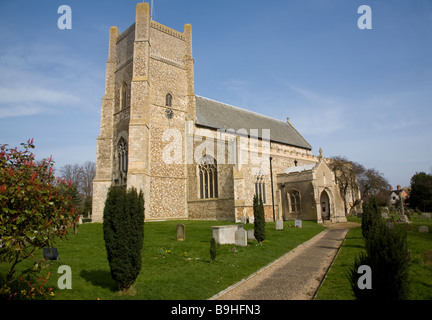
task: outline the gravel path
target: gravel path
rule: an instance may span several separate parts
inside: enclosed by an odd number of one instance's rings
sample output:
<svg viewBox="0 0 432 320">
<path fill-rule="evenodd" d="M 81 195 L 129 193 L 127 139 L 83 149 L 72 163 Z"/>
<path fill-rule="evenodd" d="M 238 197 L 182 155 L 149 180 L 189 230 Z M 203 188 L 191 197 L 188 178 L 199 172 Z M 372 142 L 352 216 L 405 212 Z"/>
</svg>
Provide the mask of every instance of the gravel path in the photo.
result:
<svg viewBox="0 0 432 320">
<path fill-rule="evenodd" d="M 327 225 L 331 228 L 325 230 L 310 240 L 302 244 L 289 252 L 274 262 L 260 270 L 254 274 L 211 298 L 211 300 L 312 300 L 348 232 L 351 227 L 358 226 L 358 224 L 346 223 L 341 223 L 337 224 Z"/>
</svg>

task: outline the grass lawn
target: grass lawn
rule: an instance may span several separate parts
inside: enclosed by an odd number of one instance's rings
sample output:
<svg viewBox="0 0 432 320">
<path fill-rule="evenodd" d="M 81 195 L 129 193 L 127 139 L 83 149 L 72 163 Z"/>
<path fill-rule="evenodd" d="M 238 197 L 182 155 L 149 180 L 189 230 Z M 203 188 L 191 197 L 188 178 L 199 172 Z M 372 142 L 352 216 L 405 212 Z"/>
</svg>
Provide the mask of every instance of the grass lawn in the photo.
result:
<svg viewBox="0 0 432 320">
<path fill-rule="evenodd" d="M 133 286 L 135 293 L 131 295 L 120 295 L 116 289 L 116 285 L 111 277 L 103 237 L 102 224 L 88 224 L 80 225 L 78 235 L 70 235 L 68 240 L 56 243 L 59 253 L 59 260 L 49 262 L 51 266 L 47 269 L 51 274 L 47 285 L 54 288 L 55 295 L 52 299 L 69 300 L 106 300 L 117 299 L 164 300 L 200 300 L 207 299 L 246 277 L 324 230 L 323 227 L 314 222 L 304 221 L 301 229 L 293 228 L 294 221 L 284 222 L 284 231 L 275 231 L 275 223 L 266 223 L 266 240 L 259 246 L 256 241 L 249 241 L 248 247 L 237 247 L 233 245 L 222 245 L 218 247 L 216 261 L 210 262 L 211 226 L 229 224 L 233 223 L 209 221 L 169 221 L 165 222 L 149 222 L 145 224 L 145 229 L 142 270 Z M 61 274 L 57 274 L 58 266 L 69 265 L 72 271 L 72 289 L 59 290 L 57 286 L 57 281 Z M 176 241 L 176 227 L 179 222 L 186 225 L 186 240 L 182 242 Z M 0 266 L 0 273 L 6 273 L 6 266 Z M 248 224 L 244 229 L 252 229 L 254 225 Z"/>
<path fill-rule="evenodd" d="M 408 246 L 412 254 L 412 263 L 410 267 L 411 293 L 410 300 L 432 300 L 432 254 L 429 259 L 427 252 L 432 250 L 432 220 L 413 219 L 412 224 L 399 226 L 408 228 L 407 238 L 408 242 Z M 350 267 L 354 264 L 354 257 L 364 251 L 364 244 L 360 227 L 350 230 L 329 272 L 316 297 L 316 300 L 355 300 L 348 280 L 346 276 Z M 418 230 L 421 225 L 429 226 L 429 233 L 420 233 Z M 372 272 L 372 285 L 373 283 L 373 270 Z"/>
</svg>

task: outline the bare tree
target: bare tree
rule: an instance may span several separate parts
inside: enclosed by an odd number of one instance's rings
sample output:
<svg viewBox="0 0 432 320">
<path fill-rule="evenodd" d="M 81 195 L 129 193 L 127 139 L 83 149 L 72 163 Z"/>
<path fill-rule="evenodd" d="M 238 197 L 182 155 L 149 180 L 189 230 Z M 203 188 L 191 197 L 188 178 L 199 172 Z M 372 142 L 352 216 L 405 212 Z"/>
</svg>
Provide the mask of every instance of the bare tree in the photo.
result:
<svg viewBox="0 0 432 320">
<path fill-rule="evenodd" d="M 81 167 L 82 171 L 81 182 L 81 187 L 83 192 L 86 197 L 92 197 L 92 191 L 93 179 L 95 178 L 96 172 L 96 163 L 90 161 L 86 161 Z"/>
<path fill-rule="evenodd" d="M 342 156 L 336 156 L 329 159 L 329 167 L 333 170 L 335 177 L 337 185 L 338 184 L 341 195 L 344 200 L 345 214 L 347 215 L 351 210 L 354 207 L 360 203 L 359 190 L 359 186 L 357 180 L 357 176 L 362 174 L 366 170 L 363 166 L 357 163 L 350 161 Z M 351 202 L 350 203 L 349 198 L 351 198 Z"/>
<path fill-rule="evenodd" d="M 375 169 L 368 169 L 358 176 L 358 180 L 361 192 L 362 198 L 365 199 L 372 197 L 375 197 L 381 205 L 385 205 L 388 199 L 388 193 L 390 189 L 390 185 L 385 177 L 380 172 Z"/>
<path fill-rule="evenodd" d="M 81 186 L 82 176 L 82 169 L 80 165 L 76 163 L 73 165 L 68 164 L 60 168 L 60 173 L 61 177 L 67 180 L 71 180 L 73 184 L 75 184 L 78 190 L 80 190 Z"/>
</svg>

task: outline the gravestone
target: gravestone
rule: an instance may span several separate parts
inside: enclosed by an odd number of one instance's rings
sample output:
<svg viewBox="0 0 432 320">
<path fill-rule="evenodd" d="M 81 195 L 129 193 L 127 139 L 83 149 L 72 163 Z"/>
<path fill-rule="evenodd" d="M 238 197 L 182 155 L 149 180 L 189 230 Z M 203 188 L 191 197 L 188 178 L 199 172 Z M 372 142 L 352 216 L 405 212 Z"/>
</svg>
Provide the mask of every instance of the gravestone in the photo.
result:
<svg viewBox="0 0 432 320">
<path fill-rule="evenodd" d="M 406 215 L 402 214 L 399 216 L 399 222 L 401 222 L 408 223 L 409 221 L 408 217 Z"/>
<path fill-rule="evenodd" d="M 212 235 L 215 239 L 217 244 L 235 244 L 235 233 L 238 229 L 240 225 L 234 225 L 213 226 L 212 227 Z"/>
<path fill-rule="evenodd" d="M 246 216 L 241 216 L 241 222 L 242 224 L 246 224 L 247 219 Z"/>
<path fill-rule="evenodd" d="M 388 219 L 388 215 L 387 212 L 381 212 L 381 217 L 384 219 Z"/>
<path fill-rule="evenodd" d="M 254 222 L 254 217 L 249 217 L 249 223 L 253 224 Z"/>
<path fill-rule="evenodd" d="M 276 230 L 283 230 L 283 220 L 277 220 L 276 223 Z"/>
<path fill-rule="evenodd" d="M 430 217 L 430 213 L 423 213 L 422 216 L 422 218 L 427 219 L 431 218 Z"/>
<path fill-rule="evenodd" d="M 239 227 L 237 231 L 235 233 L 235 244 L 238 246 L 243 246 L 243 247 L 247 246 L 247 240 L 248 238 L 247 231 L 242 228 L 243 227 Z"/>
<path fill-rule="evenodd" d="M 249 229 L 251 230 L 247 230 L 247 239 L 250 240 L 256 240 L 254 234 L 254 229 Z"/>
<path fill-rule="evenodd" d="M 177 233 L 176 231 L 177 237 L 177 241 L 185 241 L 185 225 L 183 224 L 178 224 L 177 227 Z"/>
<path fill-rule="evenodd" d="M 428 227 L 426 226 L 420 226 L 419 228 L 419 232 L 424 233 L 428 233 L 429 231 Z"/>
<path fill-rule="evenodd" d="M 302 220 L 295 220 L 295 227 L 298 228 L 302 228 Z"/>
</svg>

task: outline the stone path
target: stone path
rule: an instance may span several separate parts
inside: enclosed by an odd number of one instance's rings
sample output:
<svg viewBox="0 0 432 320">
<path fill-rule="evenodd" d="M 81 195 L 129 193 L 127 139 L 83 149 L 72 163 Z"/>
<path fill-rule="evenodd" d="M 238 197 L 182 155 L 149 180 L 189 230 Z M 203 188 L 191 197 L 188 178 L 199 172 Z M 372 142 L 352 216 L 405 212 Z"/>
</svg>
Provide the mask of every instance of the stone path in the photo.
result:
<svg viewBox="0 0 432 320">
<path fill-rule="evenodd" d="M 351 227 L 358 226 L 358 224 L 344 223 L 329 225 L 330 229 L 325 230 L 310 240 L 302 244 L 277 260 L 254 274 L 211 298 L 211 300 L 312 300 L 348 232 Z"/>
</svg>

